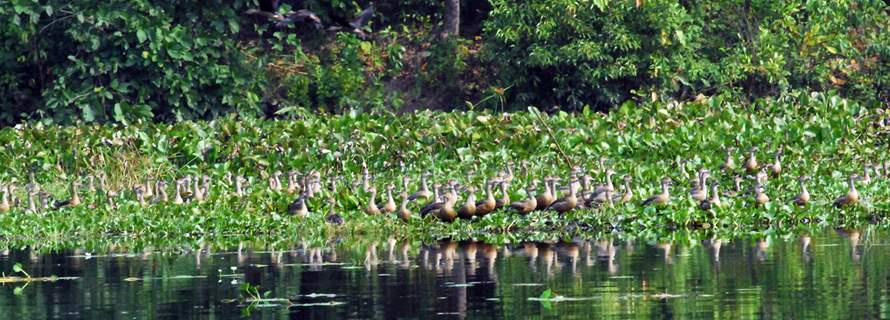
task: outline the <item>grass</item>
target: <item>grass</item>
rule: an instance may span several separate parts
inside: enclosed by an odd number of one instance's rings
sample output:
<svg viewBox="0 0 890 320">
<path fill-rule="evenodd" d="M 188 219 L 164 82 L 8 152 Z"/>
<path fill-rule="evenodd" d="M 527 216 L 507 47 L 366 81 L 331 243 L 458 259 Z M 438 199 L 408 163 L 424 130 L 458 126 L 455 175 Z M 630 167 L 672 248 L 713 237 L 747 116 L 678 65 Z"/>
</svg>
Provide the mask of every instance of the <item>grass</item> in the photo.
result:
<svg viewBox="0 0 890 320">
<path fill-rule="evenodd" d="M 183 122 L 172 124 L 85 125 L 60 128 L 32 122 L 0 131 L 0 162 L 8 164 L 0 174 L 0 183 L 26 184 L 29 174 L 59 199 L 66 199 L 70 180 L 101 172 L 107 175 L 112 189 L 128 190 L 135 182 L 149 176 L 169 180 L 189 174 L 207 174 L 221 181 L 227 171 L 250 178 L 253 186 L 245 200 L 222 195 L 229 187 L 217 182 L 212 198 L 200 204 L 139 206 L 131 191 L 122 192 L 118 210 L 107 208 L 101 194 L 81 194 L 87 204 L 97 204 L 95 210 L 83 207 L 33 214 L 18 209 L 0 216 L 0 237 L 10 246 L 41 245 L 47 248 L 84 247 L 100 248 L 112 243 L 134 248 L 145 246 L 180 247 L 210 242 L 223 246 L 245 240 L 284 243 L 297 240 L 324 241 L 335 238 L 482 239 L 495 242 L 597 236 L 617 232 L 637 236 L 663 238 L 682 230 L 705 237 L 716 234 L 735 235 L 866 224 L 888 225 L 890 182 L 886 178 L 861 187 L 863 206 L 841 210 L 829 207 L 832 200 L 846 191 L 844 177 L 861 172 L 863 163 L 888 161 L 888 130 L 877 125 L 886 115 L 838 97 L 816 93 L 741 104 L 719 97 L 684 103 L 626 104 L 607 114 L 593 112 L 540 114 L 535 110 L 500 114 L 472 111 L 440 112 L 426 111 L 400 115 L 351 112 L 343 115 L 321 115 L 298 111 L 292 119 L 258 120 L 231 117 L 209 122 Z M 447 224 L 417 218 L 405 225 L 392 216 L 368 217 L 360 211 L 368 196 L 356 186 L 363 161 L 371 169 L 378 189 L 408 174 L 416 187 L 423 172 L 432 171 L 437 181 L 453 179 L 480 187 L 485 178 L 501 170 L 507 161 L 528 160 L 531 178 L 547 175 L 566 176 L 571 165 L 579 165 L 589 172 L 595 172 L 599 156 L 605 156 L 619 175 L 631 175 L 637 203 L 603 210 L 576 211 L 564 216 L 544 212 L 521 217 L 501 211 L 481 219 Z M 711 212 L 700 211 L 688 195 L 688 184 L 680 177 L 675 163 L 686 159 L 689 173 L 701 167 L 710 168 L 725 191 L 732 185 L 732 175 L 718 172 L 728 146 L 744 150 L 757 145 L 761 162 L 771 161 L 773 150 L 784 146 L 784 175 L 765 184 L 772 202 L 763 208 L 753 208 L 751 197 L 726 198 L 727 206 Z M 323 176 L 338 175 L 337 210 L 347 223 L 339 228 L 325 224 L 326 196 L 310 200 L 312 215 L 304 220 L 286 215 L 286 208 L 294 197 L 267 191 L 265 177 L 276 171 L 320 171 Z M 675 180 L 673 205 L 656 208 L 640 208 L 638 200 L 657 191 L 659 180 L 666 175 Z M 816 203 L 804 209 L 786 205 L 797 192 L 796 176 L 811 175 L 810 189 Z M 526 177 L 518 177 L 509 190 L 513 199 L 523 198 Z M 477 172 L 472 181 L 464 181 L 469 170 Z M 735 162 L 742 163 L 740 151 Z"/>
</svg>

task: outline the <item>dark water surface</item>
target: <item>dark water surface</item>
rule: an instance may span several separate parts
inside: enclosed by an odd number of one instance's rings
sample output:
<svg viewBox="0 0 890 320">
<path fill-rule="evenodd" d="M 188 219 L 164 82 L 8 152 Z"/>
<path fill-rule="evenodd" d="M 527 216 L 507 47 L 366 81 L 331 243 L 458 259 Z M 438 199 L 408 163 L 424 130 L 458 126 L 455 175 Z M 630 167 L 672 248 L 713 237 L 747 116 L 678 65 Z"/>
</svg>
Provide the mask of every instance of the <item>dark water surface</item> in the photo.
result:
<svg viewBox="0 0 890 320">
<path fill-rule="evenodd" d="M 77 277 L 53 282 L 0 283 L 0 319 L 53 319 L 258 318 L 264 319 L 407 318 L 493 318 L 512 319 L 535 318 L 780 318 L 855 319 L 890 318 L 890 233 L 866 229 L 840 231 L 831 230 L 809 235 L 753 239 L 690 241 L 663 243 L 610 239 L 544 243 L 526 243 L 497 246 L 471 242 L 407 243 L 392 240 L 337 247 L 296 244 L 292 250 L 272 252 L 254 244 L 227 252 L 207 252 L 184 254 L 146 250 L 136 254 L 88 254 L 80 249 L 51 254 L 34 254 L 28 250 L 10 250 L 0 253 L 0 271 L 10 276 L 17 261 L 33 277 Z M 241 285 L 254 284 L 267 300 L 250 303 Z M 554 293 L 549 302 L 537 299 L 548 288 Z"/>
</svg>

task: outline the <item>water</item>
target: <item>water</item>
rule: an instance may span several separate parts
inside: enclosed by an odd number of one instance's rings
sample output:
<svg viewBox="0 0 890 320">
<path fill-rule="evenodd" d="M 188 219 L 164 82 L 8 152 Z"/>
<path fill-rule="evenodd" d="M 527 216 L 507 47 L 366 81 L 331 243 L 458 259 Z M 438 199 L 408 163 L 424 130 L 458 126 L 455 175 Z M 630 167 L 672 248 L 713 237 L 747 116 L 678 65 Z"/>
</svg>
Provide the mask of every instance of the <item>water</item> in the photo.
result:
<svg viewBox="0 0 890 320">
<path fill-rule="evenodd" d="M 144 250 L 136 254 L 88 255 L 78 250 L 42 255 L 15 249 L 0 255 L 0 270 L 9 275 L 18 261 L 32 277 L 78 277 L 54 282 L 8 283 L 0 285 L 0 318 L 8 319 L 251 318 L 273 319 L 396 318 L 580 318 L 890 318 L 890 233 L 874 231 L 828 231 L 810 235 L 756 239 L 689 241 L 654 243 L 610 239 L 568 242 L 528 243 L 498 246 L 471 242 L 407 243 L 393 240 L 331 247 L 296 244 L 292 250 L 272 252 L 261 249 L 234 249 L 230 252 L 203 252 L 199 255 Z M 241 285 L 254 284 L 265 299 L 251 304 Z M 538 299 L 547 288 L 554 293 L 549 299 Z"/>
</svg>

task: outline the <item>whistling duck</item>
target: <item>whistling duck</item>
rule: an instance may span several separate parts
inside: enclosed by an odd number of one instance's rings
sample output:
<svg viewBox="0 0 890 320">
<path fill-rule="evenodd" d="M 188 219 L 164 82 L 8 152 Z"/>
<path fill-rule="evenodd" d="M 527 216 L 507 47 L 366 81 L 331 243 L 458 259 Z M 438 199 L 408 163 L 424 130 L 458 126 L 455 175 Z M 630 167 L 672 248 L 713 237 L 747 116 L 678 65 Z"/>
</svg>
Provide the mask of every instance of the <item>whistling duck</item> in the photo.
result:
<svg viewBox="0 0 890 320">
<path fill-rule="evenodd" d="M 437 184 L 433 184 L 433 189 L 434 195 L 427 204 L 423 206 L 419 212 L 422 218 L 424 217 L 433 210 L 437 209 L 444 201 L 441 196 L 440 191 L 441 193 L 441 185 Z"/>
<path fill-rule="evenodd" d="M 710 171 L 703 169 L 698 176 L 698 180 L 697 184 L 698 188 L 694 188 L 690 193 L 693 199 L 698 202 L 702 202 L 708 198 L 708 193 L 707 180 L 710 175 Z"/>
<path fill-rule="evenodd" d="M 552 177 L 545 177 L 543 181 L 544 181 L 544 191 L 538 195 L 536 199 L 537 205 L 536 210 L 543 210 L 550 206 L 556 199 L 554 194 L 555 190 L 552 189 L 553 185 L 552 184 L 554 180 Z"/>
<path fill-rule="evenodd" d="M 857 204 L 859 200 L 860 195 L 855 186 L 855 182 L 859 177 L 852 175 L 848 177 L 848 186 L 849 190 L 845 195 L 839 198 L 834 201 L 834 206 L 838 208 Z"/>
<path fill-rule="evenodd" d="M 680 178 L 685 181 L 689 181 L 690 177 L 686 169 L 686 165 L 687 161 L 685 160 L 678 160 L 679 164 Z"/>
<path fill-rule="evenodd" d="M 870 173 L 872 166 L 873 168 L 872 164 L 868 163 L 863 166 L 863 174 L 858 180 L 864 185 L 868 185 L 872 181 Z"/>
<path fill-rule="evenodd" d="M 471 186 L 467 189 L 468 195 L 463 206 L 462 205 L 458 211 L 459 217 L 463 219 L 471 219 L 476 212 L 476 187 Z"/>
<path fill-rule="evenodd" d="M 165 203 L 169 201 L 167 190 L 166 191 L 167 183 L 164 181 L 160 180 L 156 182 L 156 187 L 158 195 L 153 201 L 156 203 Z"/>
<path fill-rule="evenodd" d="M 421 176 L 421 189 L 409 196 L 409 200 L 412 201 L 416 200 L 420 198 L 429 199 L 433 196 L 433 192 L 429 188 L 428 182 L 428 178 L 432 176 L 428 171 Z"/>
<path fill-rule="evenodd" d="M 721 166 L 721 170 L 728 173 L 730 172 L 734 172 L 736 167 L 735 166 L 735 162 L 733 154 L 735 148 L 729 147 L 727 148 L 726 149 L 726 156 L 724 162 Z"/>
<path fill-rule="evenodd" d="M 597 203 L 603 203 L 608 200 L 606 196 L 606 191 L 613 192 L 615 189 L 611 177 L 616 173 L 611 168 L 607 168 L 604 173 L 606 184 L 597 186 L 594 189 L 587 200 L 587 205 L 590 206 Z"/>
<path fill-rule="evenodd" d="M 4 186 L 3 188 L 0 188 L 0 192 L 2 192 L 2 200 L 0 200 L 0 213 L 5 213 L 10 211 L 11 209 L 10 205 L 9 198 L 10 191 L 8 186 Z"/>
<path fill-rule="evenodd" d="M 798 206 L 806 206 L 810 200 L 810 194 L 807 189 L 806 182 L 809 178 L 805 176 L 800 176 L 798 179 L 798 183 L 800 187 L 801 191 L 793 200 L 793 203 Z"/>
<path fill-rule="evenodd" d="M 34 198 L 37 194 L 38 193 L 34 190 L 29 190 L 28 193 L 28 212 L 33 213 L 39 212 L 38 211 L 36 202 Z"/>
<path fill-rule="evenodd" d="M 759 149 L 757 147 L 753 147 L 749 150 L 749 154 L 744 164 L 746 169 L 749 174 L 752 174 L 758 171 L 759 167 L 758 161 L 757 160 L 756 153 Z"/>
<path fill-rule="evenodd" d="M 510 204 L 509 207 L 514 210 L 521 214 L 527 214 L 531 212 L 536 209 L 537 203 L 534 190 L 535 190 L 535 183 L 534 183 L 528 187 L 527 192 L 527 198 L 523 200 L 517 201 Z"/>
<path fill-rule="evenodd" d="M 701 201 L 699 205 L 699 208 L 706 211 L 712 208 L 719 208 L 722 204 L 719 195 L 718 188 L 719 184 L 716 182 L 714 182 L 711 187 L 711 198 Z"/>
<path fill-rule="evenodd" d="M 88 183 L 87 187 L 87 191 L 91 193 L 92 193 L 96 192 L 95 181 L 95 176 L 93 175 L 88 175 L 87 178 Z"/>
<path fill-rule="evenodd" d="M 384 205 L 381 211 L 387 214 L 395 212 L 397 208 L 397 206 L 394 199 L 392 195 L 392 192 L 394 188 L 394 185 L 390 184 L 386 186 L 387 194 L 387 201 Z"/>
<path fill-rule="evenodd" d="M 49 210 L 50 208 L 49 200 L 51 195 L 45 191 L 41 191 L 38 195 L 38 197 L 40 201 L 40 209 L 43 211 Z"/>
<path fill-rule="evenodd" d="M 576 188 L 570 187 L 569 190 L 569 195 L 556 201 L 549 206 L 547 210 L 553 210 L 561 214 L 574 210 L 577 206 L 578 200 L 576 194 Z M 608 201 L 611 201 L 608 194 L 610 192 L 607 188 L 606 192 Z M 569 183 L 575 182 L 574 180 Z"/>
<path fill-rule="evenodd" d="M 149 199 L 153 197 L 155 193 L 153 189 L 154 189 L 154 180 L 149 178 L 145 180 L 144 189 L 143 195 L 144 199 Z"/>
<path fill-rule="evenodd" d="M 79 183 L 77 180 L 73 180 L 70 185 L 71 199 L 69 200 L 59 202 L 54 204 L 56 209 L 67 206 L 68 207 L 78 207 L 81 203 L 78 191 Z"/>
<path fill-rule="evenodd" d="M 245 195 L 244 190 L 244 184 L 246 181 L 246 179 L 239 175 L 234 178 L 235 192 L 235 196 L 240 198 L 244 196 Z"/>
<path fill-rule="evenodd" d="M 335 212 L 335 208 L 337 203 L 334 197 L 332 196 L 328 198 L 329 206 L 330 204 L 328 213 L 325 218 L 325 221 L 330 224 L 339 225 L 343 225 L 344 221 L 343 217 L 336 213 Z"/>
<path fill-rule="evenodd" d="M 193 196 L 194 200 L 198 202 L 202 202 L 205 198 L 205 194 L 203 189 L 199 184 L 199 183 L 200 178 L 196 177 L 193 180 Z"/>
<path fill-rule="evenodd" d="M 456 199 L 452 193 L 445 193 L 445 201 L 436 209 L 431 213 L 439 219 L 444 222 L 453 222 L 457 218 L 458 214 L 454 207 Z"/>
<path fill-rule="evenodd" d="M 371 187 L 369 191 L 370 193 L 370 197 L 367 205 L 364 209 L 364 212 L 369 215 L 377 215 L 381 213 L 381 212 L 376 203 L 376 200 L 377 192 L 376 188 Z"/>
<path fill-rule="evenodd" d="M 145 195 L 145 186 L 141 185 L 137 185 L 133 190 L 137 198 L 139 205 L 145 207 L 147 204 L 145 200 L 144 193 Z"/>
<path fill-rule="evenodd" d="M 741 176 L 739 175 L 735 175 L 733 179 L 734 186 L 731 195 L 740 195 L 742 192 L 741 183 L 743 180 Z"/>
<path fill-rule="evenodd" d="M 183 199 L 190 198 L 195 194 L 191 191 L 191 182 L 192 178 L 190 174 L 184 178 L 178 181 L 182 184 L 181 188 L 181 192 Z"/>
<path fill-rule="evenodd" d="M 182 205 L 184 202 L 182 195 L 182 191 L 183 181 L 179 180 L 175 182 L 175 194 L 174 198 L 173 203 L 177 205 Z"/>
<path fill-rule="evenodd" d="M 661 184 L 661 192 L 650 197 L 644 200 L 642 203 L 643 206 L 653 205 L 666 204 L 670 202 L 670 197 L 669 188 L 672 182 L 669 178 L 663 178 Z"/>
<path fill-rule="evenodd" d="M 507 182 L 502 180 L 501 182 L 500 180 L 500 187 L 502 195 L 501 198 L 497 199 L 495 209 L 499 209 L 503 208 L 511 203 L 510 195 L 509 195 Z"/>
<path fill-rule="evenodd" d="M 623 204 L 628 203 L 632 201 L 634 195 L 631 186 L 632 177 L 629 175 L 625 175 L 623 178 L 624 187 L 624 192 L 621 196 L 619 203 Z"/>
<path fill-rule="evenodd" d="M 299 174 L 295 171 L 290 171 L 287 175 L 288 186 L 287 187 L 286 191 L 288 195 L 292 195 L 296 193 L 297 189 L 296 184 L 296 178 Z"/>
<path fill-rule="evenodd" d="M 401 192 L 400 194 L 402 201 L 399 209 L 397 214 L 400 219 L 404 222 L 409 222 L 411 217 L 411 212 L 407 207 L 409 200 L 408 201 L 409 196 L 408 196 L 407 192 Z"/>
<path fill-rule="evenodd" d="M 482 217 L 490 213 L 495 210 L 496 205 L 496 201 L 494 195 L 492 191 L 492 187 L 493 183 L 490 181 L 485 184 L 486 198 L 476 203 L 476 211 L 475 215 Z"/>
<path fill-rule="evenodd" d="M 296 216 L 300 218 L 306 217 L 308 214 L 308 209 L 305 202 L 306 197 L 305 192 L 299 196 L 293 202 L 289 204 L 288 209 L 288 213 L 292 215 Z"/>
<path fill-rule="evenodd" d="M 760 181 L 756 181 L 755 184 L 754 188 L 755 196 L 754 198 L 755 202 L 755 206 L 762 206 L 768 203 L 770 199 L 769 198 L 765 193 L 765 191 L 764 187 Z"/>
<path fill-rule="evenodd" d="M 783 148 L 780 147 L 776 152 L 774 156 L 774 161 L 772 165 L 770 167 L 770 174 L 774 177 L 779 177 L 782 171 L 781 157 L 783 154 Z"/>
</svg>

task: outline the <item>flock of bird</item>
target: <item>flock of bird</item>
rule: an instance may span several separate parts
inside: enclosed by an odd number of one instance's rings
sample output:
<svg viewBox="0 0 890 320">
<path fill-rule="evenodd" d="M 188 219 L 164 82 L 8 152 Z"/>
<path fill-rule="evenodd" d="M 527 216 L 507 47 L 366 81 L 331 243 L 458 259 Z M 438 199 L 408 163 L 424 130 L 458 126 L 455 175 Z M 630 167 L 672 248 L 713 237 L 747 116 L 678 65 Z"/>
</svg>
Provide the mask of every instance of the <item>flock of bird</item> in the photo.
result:
<svg viewBox="0 0 890 320">
<path fill-rule="evenodd" d="M 423 173 L 418 190 L 409 195 L 410 179 L 406 176 L 401 179 L 400 206 L 394 196 L 395 184 L 385 185 L 385 200 L 381 205 L 377 203 L 379 193 L 365 164 L 360 178 L 354 179 L 353 190 L 361 189 L 369 196 L 363 210 L 367 215 L 393 214 L 402 220 L 409 221 L 415 215 L 409 207 L 412 203 L 424 201 L 418 212 L 421 217 L 433 216 L 444 222 L 481 217 L 498 210 L 507 210 L 521 214 L 544 210 L 554 211 L 561 214 L 578 209 L 606 208 L 637 201 L 643 206 L 670 204 L 672 199 L 671 188 L 673 181 L 670 177 L 662 178 L 660 192 L 639 200 L 633 192 L 631 176 L 625 175 L 621 180 L 622 190 L 616 189 L 612 177 L 617 173 L 607 166 L 605 158 L 599 158 L 599 171 L 603 184 L 592 185 L 593 176 L 584 173 L 580 167 L 574 167 L 566 180 L 551 176 L 531 180 L 527 161 L 520 162 L 520 176 L 524 176 L 526 197 L 518 200 L 511 199 L 509 189 L 511 184 L 520 180 L 514 177 L 514 163 L 510 162 L 496 175 L 486 178 L 483 198 L 477 199 L 477 189 L 471 183 L 475 177 L 471 171 L 467 176 L 467 186 L 461 186 L 455 179 L 429 185 L 433 174 Z M 733 177 L 733 187 L 721 194 L 725 196 L 751 195 L 752 205 L 761 206 L 771 201 L 764 188 L 765 181 L 782 175 L 782 149 L 776 151 L 772 162 L 764 165 L 758 163 L 756 147 L 751 149 L 737 168 L 732 148 L 728 148 L 726 157 L 719 171 Z M 328 191 L 329 210 L 325 221 L 334 224 L 343 224 L 343 218 L 335 212 L 338 177 L 330 177 L 328 189 L 323 188 L 321 174 L 315 170 L 303 175 L 293 171 L 284 174 L 280 171 L 267 176 L 268 190 L 297 196 L 287 207 L 288 214 L 303 217 L 311 214 L 306 200 Z M 158 203 L 184 204 L 188 202 L 201 202 L 210 197 L 213 189 L 213 178 L 206 176 L 188 176 L 174 181 L 172 198 L 166 181 L 147 180 L 131 187 L 132 194 L 140 205 L 147 206 Z M 1 186 L 0 213 L 8 212 L 16 207 L 25 206 L 27 212 L 36 212 L 83 205 L 80 195 L 81 182 L 77 178 L 70 183 L 70 200 L 54 201 L 51 194 L 42 190 L 31 175 L 31 182 L 26 187 L 27 201 L 15 197 L 16 185 L 11 183 Z M 723 206 L 719 183 L 715 181 L 708 183 L 712 171 L 702 168 L 691 180 L 684 163 L 679 163 L 679 178 L 690 181 L 689 197 L 697 201 L 702 211 Z M 861 198 L 855 183 L 867 184 L 878 178 L 890 179 L 890 160 L 882 164 L 865 164 L 861 175 L 853 174 L 847 178 L 848 191 L 833 202 L 834 207 L 843 207 L 857 204 Z M 120 192 L 109 188 L 104 175 L 86 177 L 86 192 L 96 195 L 104 193 L 106 206 L 115 208 Z M 222 189 L 226 196 L 245 197 L 251 180 L 228 173 L 224 178 Z M 808 176 L 800 176 L 797 180 L 801 191 L 790 202 L 797 206 L 806 206 L 811 203 L 812 196 L 807 188 Z M 743 174 L 747 174 L 753 182 L 749 192 L 742 191 Z M 465 194 L 462 203 L 458 203 L 461 193 Z M 97 203 L 86 205 L 95 209 Z M 539 184 L 544 188 L 538 193 Z M 501 193 L 496 197 L 495 188 Z"/>
</svg>

